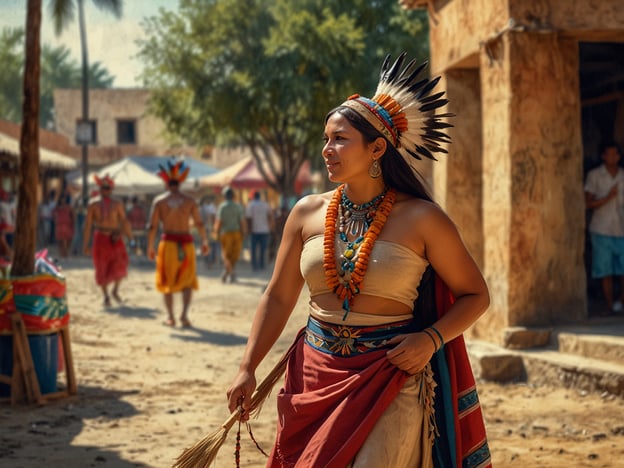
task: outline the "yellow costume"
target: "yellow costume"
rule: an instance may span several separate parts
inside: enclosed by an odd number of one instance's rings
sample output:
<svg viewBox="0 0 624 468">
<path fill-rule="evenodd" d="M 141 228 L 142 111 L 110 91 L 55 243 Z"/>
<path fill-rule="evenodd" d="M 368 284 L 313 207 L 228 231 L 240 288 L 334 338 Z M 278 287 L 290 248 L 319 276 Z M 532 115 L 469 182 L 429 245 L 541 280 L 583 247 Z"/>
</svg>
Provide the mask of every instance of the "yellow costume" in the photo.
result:
<svg viewBox="0 0 624 468">
<path fill-rule="evenodd" d="M 159 292 L 166 294 L 177 292 L 190 288 L 194 289 L 198 289 L 198 283 L 196 273 L 196 266 L 195 247 L 192 235 L 188 234 L 184 235 L 180 235 L 164 234 L 161 238 L 158 249 L 156 261 L 156 286 Z"/>
<path fill-rule="evenodd" d="M 231 232 L 225 232 L 220 235 L 220 241 L 222 249 L 226 258 L 233 263 L 237 262 L 240 256 L 242 249 L 243 241 L 243 237 L 240 231 L 233 231 Z"/>
</svg>

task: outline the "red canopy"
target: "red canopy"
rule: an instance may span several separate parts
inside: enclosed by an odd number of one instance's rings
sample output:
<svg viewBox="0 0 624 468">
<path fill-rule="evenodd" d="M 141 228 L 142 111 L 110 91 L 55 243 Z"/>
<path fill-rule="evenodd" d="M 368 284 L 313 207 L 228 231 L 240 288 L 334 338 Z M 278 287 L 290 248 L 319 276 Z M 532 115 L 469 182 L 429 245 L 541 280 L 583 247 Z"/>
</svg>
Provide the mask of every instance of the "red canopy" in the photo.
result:
<svg viewBox="0 0 624 468">
<path fill-rule="evenodd" d="M 233 188 L 242 189 L 263 189 L 267 187 L 267 183 L 260 172 L 254 160 L 252 158 L 246 166 L 234 176 L 230 184 Z"/>
<path fill-rule="evenodd" d="M 206 187 L 223 187 L 228 185 L 236 189 L 246 189 L 251 190 L 266 189 L 268 185 L 262 176 L 252 156 L 248 156 L 215 174 L 209 175 L 200 179 L 200 185 Z M 301 193 L 303 189 L 312 183 L 309 161 L 305 161 L 300 168 L 295 183 L 295 189 L 296 193 Z"/>
</svg>

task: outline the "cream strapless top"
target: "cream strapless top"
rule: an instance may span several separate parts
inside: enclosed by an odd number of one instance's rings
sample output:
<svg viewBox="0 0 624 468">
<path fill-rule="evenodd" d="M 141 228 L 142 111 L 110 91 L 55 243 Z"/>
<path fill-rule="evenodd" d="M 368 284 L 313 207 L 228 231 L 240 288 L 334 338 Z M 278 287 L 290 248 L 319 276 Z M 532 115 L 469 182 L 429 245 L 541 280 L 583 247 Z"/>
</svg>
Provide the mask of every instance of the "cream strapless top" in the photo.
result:
<svg viewBox="0 0 624 468">
<path fill-rule="evenodd" d="M 361 294 L 385 298 L 397 301 L 406 305 L 411 308 L 418 295 L 417 289 L 424 271 L 428 265 L 428 261 L 409 248 L 390 241 L 377 240 L 374 245 L 369 258 L 368 267 L 362 283 Z M 323 235 L 317 235 L 307 239 L 304 243 L 300 261 L 300 269 L 308 287 L 311 297 L 332 292 L 326 284 L 323 263 Z M 337 240 L 337 249 L 341 243 Z"/>
</svg>

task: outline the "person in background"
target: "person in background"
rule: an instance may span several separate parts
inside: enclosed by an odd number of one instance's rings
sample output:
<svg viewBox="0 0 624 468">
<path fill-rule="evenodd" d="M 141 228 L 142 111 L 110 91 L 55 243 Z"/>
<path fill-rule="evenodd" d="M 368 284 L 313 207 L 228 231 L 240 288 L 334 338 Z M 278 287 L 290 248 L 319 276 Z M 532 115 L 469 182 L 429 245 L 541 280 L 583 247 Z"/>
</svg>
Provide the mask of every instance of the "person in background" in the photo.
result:
<svg viewBox="0 0 624 468">
<path fill-rule="evenodd" d="M 589 230 L 591 236 L 592 256 L 591 276 L 601 280 L 602 289 L 606 303 L 606 308 L 601 315 L 608 315 L 622 312 L 624 300 L 624 170 L 619 165 L 621 155 L 618 145 L 612 141 L 601 144 L 600 153 L 603 163 L 598 167 L 588 172 L 585 185 L 586 208 L 592 212 Z M 619 294 L 618 299 L 614 301 L 614 276 L 620 276 Z"/>
<path fill-rule="evenodd" d="M 433 158 L 434 152 L 447 152 L 439 143 L 448 143 L 446 115 L 434 111 L 448 102 L 433 90 L 438 80 L 418 77 L 423 68 L 411 60 L 404 68 L 405 53 L 392 64 L 384 60 L 377 92 L 371 99 L 354 95 L 326 115 L 322 156 L 330 181 L 343 184 L 328 193 L 307 195 L 295 204 L 287 220 L 271 280 L 260 300 L 239 369 L 227 393 L 228 409 L 244 420 L 248 419 L 256 383 L 255 371 L 282 332 L 305 284 L 310 292 L 310 314 L 306 328 L 299 333 L 283 361 L 268 374 L 272 377 L 285 370 L 285 382 L 277 397 L 277 435 L 267 466 L 374 467 L 492 466 L 484 424 L 462 334 L 486 311 L 490 299 L 484 278 L 466 248 L 454 223 L 432 199 L 412 165 L 414 159 Z M 433 299 L 437 302 L 421 308 L 423 301 Z"/>
<path fill-rule="evenodd" d="M 53 211 L 53 215 L 55 228 L 55 237 L 58 243 L 59 254 L 61 258 L 65 258 L 69 255 L 70 245 L 74 235 L 75 219 L 74 211 L 71 205 L 71 197 L 68 193 L 60 196 L 59 200 Z"/>
<path fill-rule="evenodd" d="M 214 195 L 210 194 L 203 197 L 200 206 L 200 215 L 209 239 L 210 253 L 205 258 L 207 265 L 213 265 L 218 262 L 220 253 L 220 247 L 218 239 L 214 234 L 213 230 L 216 219 L 217 209 Z"/>
<path fill-rule="evenodd" d="M 42 247 L 53 244 L 54 242 L 54 228 L 53 211 L 57 203 L 56 196 L 56 192 L 54 189 L 49 191 L 47 199 L 40 204 L 39 209 L 40 242 Z"/>
<path fill-rule="evenodd" d="M 127 213 L 127 217 L 131 227 L 136 244 L 137 254 L 141 255 L 142 253 L 146 251 L 146 237 L 147 215 L 146 208 L 136 195 L 131 198 L 131 205 Z"/>
<path fill-rule="evenodd" d="M 104 306 L 108 308 L 111 304 L 108 288 L 113 285 L 111 296 L 119 303 L 123 302 L 119 294 L 119 288 L 121 280 L 126 277 L 129 260 L 123 238 L 125 234 L 132 247 L 134 243 L 131 229 L 126 217 L 123 202 L 112 197 L 114 182 L 108 175 L 101 178 L 96 175 L 95 180 L 99 188 L 99 195 L 90 199 L 84 226 L 83 241 L 83 250 L 86 255 L 92 255 L 95 272 L 96 284 L 101 287 L 104 298 Z M 93 230 L 93 237 L 92 248 L 89 247 Z"/>
<path fill-rule="evenodd" d="M 229 187 L 225 187 L 222 192 L 225 199 L 218 207 L 216 220 L 213 231 L 220 241 L 224 271 L 221 277 L 222 282 L 236 282 L 235 267 L 241 253 L 244 238 L 247 232 L 247 225 L 243 207 L 238 203 L 234 201 L 234 193 L 233 189 Z"/>
<path fill-rule="evenodd" d="M 156 258 L 156 287 L 164 296 L 164 301 L 168 316 L 164 324 L 171 327 L 176 325 L 173 309 L 173 293 L 182 292 L 183 305 L 180 320 L 182 327 L 187 328 L 192 327 L 188 315 L 193 289 L 199 289 L 196 271 L 196 256 L 193 236 L 190 231 L 191 220 L 202 240 L 202 254 L 207 255 L 209 251 L 208 239 L 199 212 L 198 206 L 193 198 L 180 192 L 180 186 L 187 176 L 190 168 L 185 165 L 183 160 L 167 163 L 167 168 L 162 167 L 158 174 L 167 185 L 167 192 L 156 197 L 153 202 L 149 222 L 147 254 L 150 259 Z M 159 242 L 157 257 L 154 250 L 155 236 L 160 225 L 163 233 Z"/>
<path fill-rule="evenodd" d="M 75 222 L 74 237 L 71 244 L 71 250 L 72 254 L 80 254 L 82 249 L 83 241 L 84 224 L 85 222 L 87 210 L 89 204 L 89 200 L 99 195 L 97 189 L 90 192 L 88 199 L 84 200 L 81 193 L 74 197 L 73 206 L 75 217 Z"/>
<path fill-rule="evenodd" d="M 275 211 L 273 216 L 274 218 L 274 228 L 269 242 L 268 253 L 269 261 L 274 261 L 276 256 L 279 245 L 280 245 L 284 227 L 290 210 L 286 201 L 283 199 L 279 206 Z"/>
<path fill-rule="evenodd" d="M 10 240 L 15 228 L 15 220 L 14 215 L 12 212 L 12 206 L 10 198 L 10 193 L 0 187 L 0 270 L 5 277 L 11 264 L 13 254 L 11 241 Z"/>
<path fill-rule="evenodd" d="M 264 270 L 267 253 L 267 248 L 274 225 L 274 221 L 272 211 L 269 205 L 261 199 L 261 195 L 259 191 L 254 191 L 253 198 L 246 207 L 246 213 L 247 221 L 250 232 L 250 243 L 252 270 L 257 271 Z"/>
<path fill-rule="evenodd" d="M 2 223 L 4 224 L 4 230 L 6 241 L 9 247 L 13 248 L 16 219 L 16 195 L 12 192 L 6 191 L 0 187 L 0 197 L 1 211 L 0 215 L 2 219 Z"/>
</svg>

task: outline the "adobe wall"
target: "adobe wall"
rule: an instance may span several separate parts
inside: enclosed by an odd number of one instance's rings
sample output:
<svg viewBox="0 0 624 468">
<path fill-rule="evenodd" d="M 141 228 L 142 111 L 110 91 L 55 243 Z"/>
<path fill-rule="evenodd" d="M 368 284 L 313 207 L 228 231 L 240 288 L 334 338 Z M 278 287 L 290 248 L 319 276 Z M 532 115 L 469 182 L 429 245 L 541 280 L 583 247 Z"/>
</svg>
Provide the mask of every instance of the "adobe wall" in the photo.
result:
<svg viewBox="0 0 624 468">
<path fill-rule="evenodd" d="M 437 74 L 454 67 L 478 67 L 478 52 L 486 42 L 493 39 L 508 30 L 557 32 L 584 40 L 605 41 L 624 41 L 624 33 L 621 28 L 624 23 L 624 10 L 621 0 L 604 0 L 588 2 L 587 0 L 472 0 L 468 2 L 455 0 L 434 0 L 434 6 L 430 13 L 430 47 L 432 52 L 431 63 L 433 72 Z"/>
<path fill-rule="evenodd" d="M 486 278 L 495 297 L 505 296 L 505 304 L 493 304 L 492 311 L 506 315 L 508 325 L 539 326 L 564 321 L 580 320 L 586 316 L 586 301 L 585 272 L 583 266 L 584 232 L 584 208 L 578 72 L 578 51 L 576 41 L 560 38 L 555 34 L 531 33 L 510 33 L 504 35 L 492 55 L 481 54 L 481 63 L 484 133 L 484 217 Z"/>
<path fill-rule="evenodd" d="M 120 119 L 136 120 L 137 145 L 119 145 L 130 147 L 131 151 L 138 151 L 143 154 L 160 154 L 169 146 L 163 136 L 164 126 L 161 121 L 146 113 L 147 101 L 149 97 L 149 91 L 141 89 L 95 89 L 89 91 L 89 118 L 97 121 L 97 146 L 103 147 L 112 146 L 117 146 L 117 131 L 116 122 Z M 55 121 L 57 132 L 67 136 L 71 142 L 75 142 L 76 121 L 82 118 L 82 110 L 81 91 L 77 89 L 56 89 L 54 93 Z"/>
<path fill-rule="evenodd" d="M 584 211 L 578 61 L 578 41 L 622 37 L 621 26 L 624 22 L 621 0 L 605 0 L 589 7 L 583 1 L 543 0 L 446 0 L 436 1 L 430 15 L 432 74 L 441 74 L 451 102 L 448 110 L 459 115 L 452 132 L 453 142 L 448 160 L 434 165 L 435 194 L 460 228 L 467 244 L 483 270 L 490 288 L 491 304 L 488 314 L 468 331 L 468 336 L 502 342 L 505 328 L 516 326 L 543 326 L 586 318 L 587 311 L 586 281 L 583 258 L 585 227 Z"/>
<path fill-rule="evenodd" d="M 448 120 L 455 126 L 447 130 L 452 142 L 448 147 L 448 155 L 441 154 L 433 165 L 433 177 L 437 203 L 441 205 L 457 226 L 466 246 L 480 268 L 484 268 L 483 257 L 482 204 L 482 144 L 480 79 L 478 70 L 450 70 L 443 75 L 439 87 L 446 90 L 446 95 L 450 101 L 447 110 L 457 116 Z"/>
</svg>

